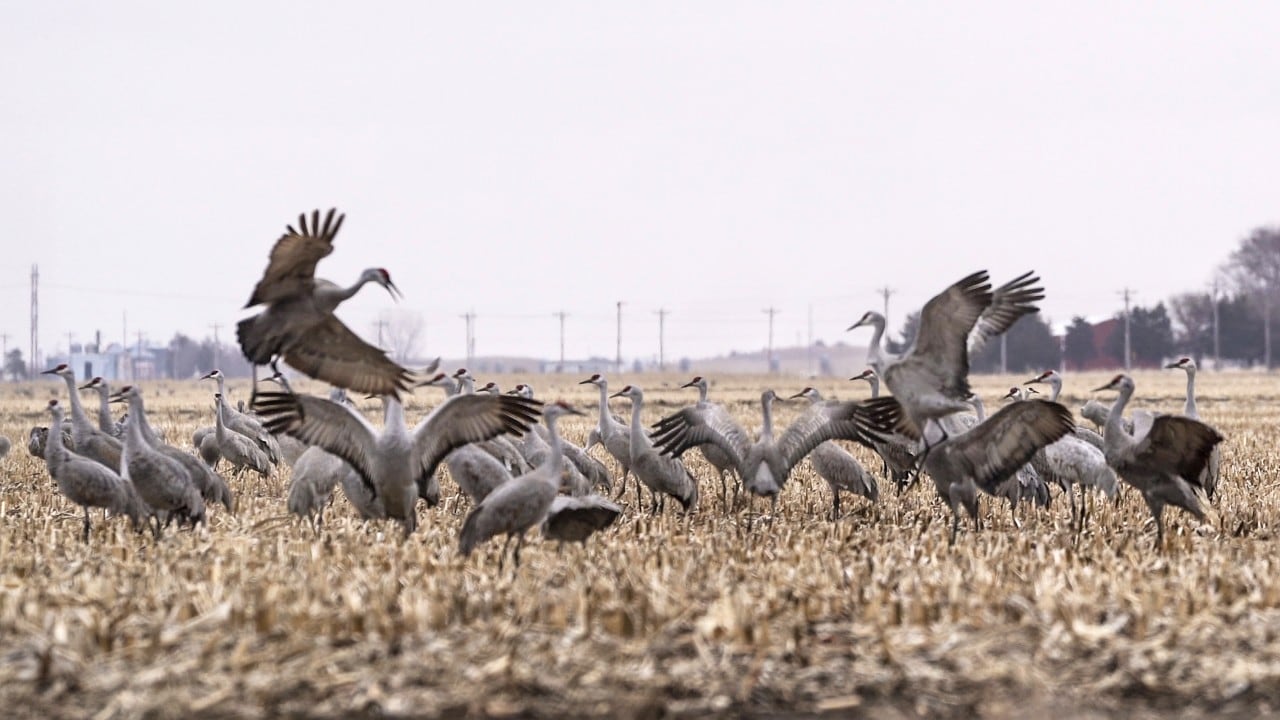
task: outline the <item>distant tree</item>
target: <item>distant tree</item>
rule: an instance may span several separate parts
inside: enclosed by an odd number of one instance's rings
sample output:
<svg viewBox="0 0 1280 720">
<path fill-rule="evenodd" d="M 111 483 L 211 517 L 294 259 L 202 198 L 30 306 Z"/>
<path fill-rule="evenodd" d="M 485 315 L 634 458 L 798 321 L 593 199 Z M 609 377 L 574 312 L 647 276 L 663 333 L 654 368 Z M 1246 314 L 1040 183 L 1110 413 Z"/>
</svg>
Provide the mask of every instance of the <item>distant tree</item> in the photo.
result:
<svg viewBox="0 0 1280 720">
<path fill-rule="evenodd" d="M 195 375 L 200 368 L 198 361 L 198 357 L 200 353 L 200 346 L 191 338 L 181 333 L 176 333 L 169 343 L 171 370 L 174 378 L 189 378 Z"/>
<path fill-rule="evenodd" d="M 1164 303 L 1162 302 L 1151 308 L 1136 306 L 1131 308 L 1130 325 L 1130 344 L 1134 363 L 1150 365 L 1159 363 L 1174 352 L 1174 335 L 1171 322 Z M 1123 329 L 1124 318 L 1121 312 L 1116 318 L 1121 325 L 1110 337 L 1107 348 L 1109 353 L 1123 362 L 1124 334 Z"/>
<path fill-rule="evenodd" d="M 420 312 L 402 309 L 398 309 L 384 313 L 385 330 L 383 338 L 385 346 L 394 361 L 404 364 L 417 357 L 426 327 L 425 320 Z"/>
<path fill-rule="evenodd" d="M 1170 300 L 1170 309 L 1175 325 L 1175 343 L 1177 348 L 1199 360 L 1213 351 L 1213 298 L 1207 293 L 1188 292 L 1177 295 Z"/>
<path fill-rule="evenodd" d="M 1264 348 L 1263 337 L 1259 330 L 1262 324 L 1261 311 L 1252 298 L 1242 293 L 1219 301 L 1220 343 L 1223 357 L 1252 365 L 1264 361 Z"/>
<path fill-rule="evenodd" d="M 917 335 L 920 321 L 920 311 L 913 311 L 904 317 L 903 326 L 899 334 L 899 340 L 895 341 L 885 338 L 885 350 L 890 353 L 897 354 L 905 352 L 913 343 Z"/>
<path fill-rule="evenodd" d="M 28 376 L 28 371 L 27 364 L 20 349 L 14 349 L 9 351 L 5 358 L 4 367 L 4 374 L 11 380 L 26 379 Z"/>
<path fill-rule="evenodd" d="M 1061 359 L 1059 344 L 1053 336 L 1052 327 L 1037 313 L 1021 317 L 1006 333 L 1005 340 L 1007 369 L 1011 372 L 1018 373 L 1058 367 Z M 997 337 L 990 340 L 976 356 L 970 358 L 970 367 L 973 372 L 1000 372 L 1001 339 Z"/>
<path fill-rule="evenodd" d="M 1082 317 L 1076 316 L 1066 330 L 1065 343 L 1066 360 L 1078 369 L 1083 367 L 1095 358 L 1094 333 L 1092 324 Z"/>
<path fill-rule="evenodd" d="M 1263 362 L 1268 368 L 1272 367 L 1271 319 L 1273 306 L 1280 295 L 1280 227 L 1258 227 L 1242 240 L 1230 257 L 1226 268 L 1236 287 L 1237 291 L 1251 298 L 1261 310 L 1261 325 L 1263 340 Z"/>
</svg>

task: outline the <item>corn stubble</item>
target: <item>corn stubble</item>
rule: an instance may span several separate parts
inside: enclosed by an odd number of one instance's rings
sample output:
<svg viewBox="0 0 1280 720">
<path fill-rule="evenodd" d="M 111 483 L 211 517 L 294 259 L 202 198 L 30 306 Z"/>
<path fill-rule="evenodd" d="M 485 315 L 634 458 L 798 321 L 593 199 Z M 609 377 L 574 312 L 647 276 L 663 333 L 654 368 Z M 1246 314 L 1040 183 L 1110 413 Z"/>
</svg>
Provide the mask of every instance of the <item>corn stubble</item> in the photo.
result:
<svg viewBox="0 0 1280 720">
<path fill-rule="evenodd" d="M 926 481 L 898 496 L 883 478 L 878 506 L 849 496 L 841 520 L 831 523 L 829 489 L 804 462 L 783 491 L 775 519 L 760 499 L 725 515 L 711 468 L 694 452 L 686 458 L 703 484 L 703 505 L 694 516 L 640 514 L 629 489 L 623 519 L 584 546 L 532 541 L 516 573 L 497 571 L 498 543 L 485 546 L 466 562 L 457 553 L 457 534 L 469 505 L 446 479 L 440 508 L 420 511 L 420 529 L 403 543 L 396 525 L 360 521 L 339 493 L 318 530 L 285 515 L 286 473 L 265 484 L 250 476 L 230 480 L 240 500 L 237 517 L 216 509 L 206 530 L 169 532 L 158 542 L 96 512 L 91 543 L 81 543 L 79 509 L 58 495 L 43 466 L 23 449 L 29 427 L 46 422 L 43 404 L 59 385 L 4 386 L 0 429 L 16 446 L 0 467 L 0 695 L 9 717 L 339 716 L 357 713 L 421 717 L 619 717 L 849 714 L 1012 717 L 1052 712 L 1067 718 L 1122 711 L 1134 715 L 1266 713 L 1280 695 L 1280 578 L 1275 559 L 1280 384 L 1261 376 L 1204 374 L 1201 414 L 1226 435 L 1220 495 L 1206 524 L 1171 512 L 1167 551 L 1154 553 L 1154 529 L 1140 497 L 1126 488 L 1117 504 L 1094 496 L 1088 527 L 1073 532 L 1066 503 L 1056 495 L 1048 511 L 1025 511 L 1023 530 L 1014 528 L 1004 503 L 982 500 L 983 529 L 947 546 L 948 511 Z M 145 383 L 154 424 L 183 448 L 196 427 L 211 423 L 209 392 L 193 383 Z M 752 431 L 758 427 L 760 389 L 796 392 L 806 381 L 788 378 L 725 378 L 714 391 Z M 564 422 L 566 436 L 580 444 L 594 423 L 594 394 L 566 377 L 533 379 L 542 399 L 566 398 L 590 413 Z M 1138 406 L 1175 412 L 1181 407 L 1182 375 L 1140 373 Z M 653 397 L 648 423 L 691 401 L 679 377 L 643 378 Z M 1064 401 L 1075 410 L 1103 377 L 1069 376 Z M 1018 378 L 980 377 L 973 382 L 990 404 Z M 817 385 L 828 397 L 863 398 L 864 387 L 831 381 Z M 440 398 L 421 390 L 408 401 L 411 421 Z M 779 408 L 783 424 L 804 404 L 787 402 Z M 855 454 L 879 475 L 879 460 L 855 447 Z M 527 378 L 497 378 L 505 387 Z"/>
</svg>

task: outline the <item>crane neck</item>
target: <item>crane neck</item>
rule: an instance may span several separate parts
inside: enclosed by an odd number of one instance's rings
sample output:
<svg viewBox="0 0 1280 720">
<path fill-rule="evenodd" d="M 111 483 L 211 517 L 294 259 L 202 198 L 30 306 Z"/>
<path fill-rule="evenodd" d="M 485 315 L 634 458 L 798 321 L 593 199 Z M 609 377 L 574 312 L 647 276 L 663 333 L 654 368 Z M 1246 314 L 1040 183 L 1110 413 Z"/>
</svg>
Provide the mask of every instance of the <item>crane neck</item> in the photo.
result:
<svg viewBox="0 0 1280 720">
<path fill-rule="evenodd" d="M 52 420 L 49 428 L 45 446 L 45 456 L 46 466 L 51 475 L 57 472 L 66 458 L 62 435 L 63 413 L 59 410 L 52 413 Z"/>
<path fill-rule="evenodd" d="M 872 375 L 867 379 L 871 387 L 871 393 L 872 399 L 877 399 L 880 395 L 880 380 L 878 375 Z"/>
<path fill-rule="evenodd" d="M 1198 413 L 1196 404 L 1195 389 L 1196 370 L 1192 368 L 1186 368 L 1187 379 L 1186 398 L 1184 408 L 1184 415 L 1191 418 L 1198 418 Z"/>
<path fill-rule="evenodd" d="M 875 314 L 870 321 L 873 329 L 873 333 L 868 345 L 867 356 L 867 362 L 876 372 L 878 376 L 882 370 L 885 357 L 881 346 L 882 338 L 886 328 L 885 318 Z M 874 388 L 878 388 L 878 378 L 871 381 Z"/>
<path fill-rule="evenodd" d="M 1134 389 L 1132 385 L 1124 384 L 1119 389 L 1119 393 L 1109 413 L 1104 429 L 1104 437 L 1109 438 L 1123 436 L 1122 419 L 1124 411 L 1132 396 Z"/>
<path fill-rule="evenodd" d="M 114 421 L 111 412 L 109 402 L 109 388 L 104 382 L 96 388 L 99 394 L 99 403 L 98 420 L 100 429 L 104 432 L 110 434 L 114 433 Z"/>
<path fill-rule="evenodd" d="M 553 414 L 544 416 L 549 436 L 550 451 L 542 466 L 549 472 L 544 474 L 552 478 L 552 483 L 558 491 L 560 484 L 563 450 L 563 442 L 559 434 L 557 426 L 558 416 Z"/>
<path fill-rule="evenodd" d="M 706 382 L 702 382 L 696 386 L 699 392 L 699 403 L 706 403 L 708 400 L 708 387 Z"/>
<path fill-rule="evenodd" d="M 220 443 L 225 441 L 226 435 L 225 423 L 224 418 L 223 398 L 220 398 L 215 404 L 215 431 L 217 439 Z M 138 423 L 132 420 L 127 424 L 131 427 Z"/>
<path fill-rule="evenodd" d="M 141 427 L 146 421 L 144 403 L 141 395 L 136 390 L 128 399 L 128 406 L 129 420 L 126 424 L 125 446 L 132 445 L 136 447 L 141 447 L 147 444 Z"/>
<path fill-rule="evenodd" d="M 458 383 L 459 393 L 466 395 L 474 394 L 475 390 L 474 380 L 471 377 L 462 377 L 458 378 Z"/>
<path fill-rule="evenodd" d="M 1062 389 L 1063 379 L 1055 374 L 1048 379 L 1051 389 L 1049 401 L 1053 402 L 1057 402 Z"/>
<path fill-rule="evenodd" d="M 62 377 L 68 388 L 69 394 L 69 403 L 71 407 L 71 417 L 73 426 L 82 430 L 87 429 L 92 429 L 92 424 L 83 408 L 75 380 L 74 374 L 69 372 L 68 374 Z"/>
<path fill-rule="evenodd" d="M 603 437 L 607 427 L 606 420 L 609 414 L 607 386 L 607 381 L 602 379 L 597 386 L 599 390 L 600 399 L 599 400 L 599 416 L 598 429 Z"/>
<path fill-rule="evenodd" d="M 765 394 L 762 398 L 762 410 L 763 422 L 760 435 L 762 439 L 772 439 L 773 435 L 773 426 L 772 409 L 773 397 L 769 394 Z"/>
<path fill-rule="evenodd" d="M 985 422 L 986 418 L 987 418 L 984 404 L 980 397 L 976 395 L 972 399 L 972 403 L 979 423 Z"/>
<path fill-rule="evenodd" d="M 643 399 L 643 394 L 637 390 L 631 398 L 632 404 L 631 429 L 631 447 L 633 455 L 645 446 L 646 437 L 644 433 L 641 418 Z"/>
<path fill-rule="evenodd" d="M 384 414 L 385 430 L 398 433 L 408 433 L 405 419 L 404 408 L 401 402 L 393 397 L 389 396 L 383 396 L 384 408 Z"/>
</svg>

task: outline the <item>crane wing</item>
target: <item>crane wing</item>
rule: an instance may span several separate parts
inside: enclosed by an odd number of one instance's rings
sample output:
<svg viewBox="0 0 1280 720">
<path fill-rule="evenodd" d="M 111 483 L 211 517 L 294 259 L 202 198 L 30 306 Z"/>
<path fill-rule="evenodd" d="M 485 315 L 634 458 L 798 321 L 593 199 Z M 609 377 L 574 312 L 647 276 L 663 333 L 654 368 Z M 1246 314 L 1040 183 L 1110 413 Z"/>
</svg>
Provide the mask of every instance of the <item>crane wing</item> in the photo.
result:
<svg viewBox="0 0 1280 720">
<path fill-rule="evenodd" d="M 1038 312 L 1039 308 L 1034 303 L 1044 299 L 1044 288 L 1038 284 L 1041 279 L 1030 270 L 996 289 L 992 294 L 991 304 L 982 312 L 975 326 L 968 335 L 968 353 L 972 355 L 980 351 L 990 339 L 1003 334 L 1023 315 Z"/>
<path fill-rule="evenodd" d="M 310 445 L 317 446 L 346 461 L 360 476 L 366 486 L 376 495 L 376 487 L 373 482 L 372 457 L 375 453 L 378 432 L 365 418 L 352 408 L 320 398 L 286 392 L 258 392 L 251 407 L 261 418 L 265 429 L 271 433 L 285 433 Z"/>
<path fill-rule="evenodd" d="M 533 399 L 509 395 L 472 394 L 452 396 L 438 406 L 415 427 L 412 434 L 415 460 L 418 464 L 420 477 L 430 476 L 443 458 L 455 448 L 472 443 L 485 441 L 505 433 L 520 434 L 528 430 L 538 419 L 542 402 Z"/>
<path fill-rule="evenodd" d="M 888 434 L 902 422 L 902 407 L 895 398 L 885 397 L 862 402 L 855 401 L 815 403 L 792 423 L 782 435 L 778 444 L 788 470 L 797 464 L 816 447 L 824 441 L 835 439 L 852 440 L 872 449 L 874 441 L 884 441 L 882 434 Z"/>
<path fill-rule="evenodd" d="M 321 224 L 319 210 L 314 210 L 309 225 L 305 213 L 299 215 L 298 229 L 288 225 L 286 232 L 274 245 L 269 257 L 269 262 L 262 278 L 255 287 L 246 308 L 308 293 L 314 288 L 315 267 L 319 260 L 333 252 L 332 242 L 346 215 L 335 215 L 336 209 L 330 209 Z"/>
<path fill-rule="evenodd" d="M 750 449 L 751 441 L 745 432 L 722 406 L 711 403 L 700 404 L 683 409 L 655 423 L 650 437 L 660 454 L 678 457 L 690 448 L 710 443 L 724 450 L 730 457 L 742 476 L 746 477 L 741 467 Z"/>
<path fill-rule="evenodd" d="M 973 479 L 980 488 L 991 491 L 1027 463 L 1037 451 L 1074 430 L 1074 419 L 1067 408 L 1055 402 L 1037 399 L 1012 403 L 963 435 L 953 437 L 941 447 L 947 461 L 958 464 L 961 471 Z"/>
<path fill-rule="evenodd" d="M 349 390 L 381 396 L 388 395 L 398 398 L 400 392 L 408 390 L 412 379 L 409 371 L 390 360 L 385 352 L 360 338 L 335 316 L 329 315 L 324 321 L 286 347 L 283 356 L 288 364 L 309 376 Z"/>
<path fill-rule="evenodd" d="M 968 335 L 992 300 L 992 293 L 987 273 L 981 270 L 965 277 L 931 299 L 922 310 L 918 333 L 912 348 L 900 361 L 886 368 L 883 379 L 896 394 L 901 394 L 896 389 L 908 384 L 935 389 L 949 397 L 960 399 L 970 393 L 967 379 L 969 368 L 967 342 Z"/>
<path fill-rule="evenodd" d="M 1134 456 L 1131 462 L 1165 473 L 1176 475 L 1193 484 L 1199 484 L 1202 471 L 1209 461 L 1214 447 L 1223 440 L 1223 436 L 1211 427 L 1199 421 L 1181 416 L 1159 415 L 1153 421 L 1150 430 L 1134 449 Z"/>
</svg>

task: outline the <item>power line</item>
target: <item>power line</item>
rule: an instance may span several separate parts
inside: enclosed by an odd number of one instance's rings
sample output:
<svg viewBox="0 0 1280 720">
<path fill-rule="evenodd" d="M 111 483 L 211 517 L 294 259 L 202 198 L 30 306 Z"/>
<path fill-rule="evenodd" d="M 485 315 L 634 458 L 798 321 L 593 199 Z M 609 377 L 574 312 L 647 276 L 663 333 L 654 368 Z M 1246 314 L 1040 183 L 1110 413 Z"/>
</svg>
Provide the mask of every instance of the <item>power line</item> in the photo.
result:
<svg viewBox="0 0 1280 720">
<path fill-rule="evenodd" d="M 779 311 L 775 308 L 771 306 L 762 311 L 768 315 L 768 340 L 767 351 L 768 373 L 774 373 L 774 355 L 773 351 L 774 333 L 774 320 L 775 316 Z"/>
<path fill-rule="evenodd" d="M 1131 309 L 1130 302 L 1133 291 L 1129 288 L 1125 286 L 1120 292 L 1124 300 L 1124 367 L 1127 372 L 1131 369 Z"/>
<path fill-rule="evenodd" d="M 213 330 L 214 348 L 214 368 L 221 368 L 221 352 L 219 336 L 219 332 L 222 325 L 216 322 L 208 326 Z"/>
<path fill-rule="evenodd" d="M 465 347 L 466 365 L 470 368 L 474 363 L 475 335 L 474 324 L 477 314 L 472 310 L 469 311 L 459 316 L 464 319 L 466 327 Z"/>
<path fill-rule="evenodd" d="M 563 371 L 565 359 L 565 320 L 567 313 L 562 310 L 552 314 L 559 318 L 560 349 L 559 356 L 559 371 Z"/>
<path fill-rule="evenodd" d="M 665 371 L 665 317 L 670 311 L 664 308 L 661 308 L 655 312 L 659 319 L 659 371 Z"/>
</svg>

